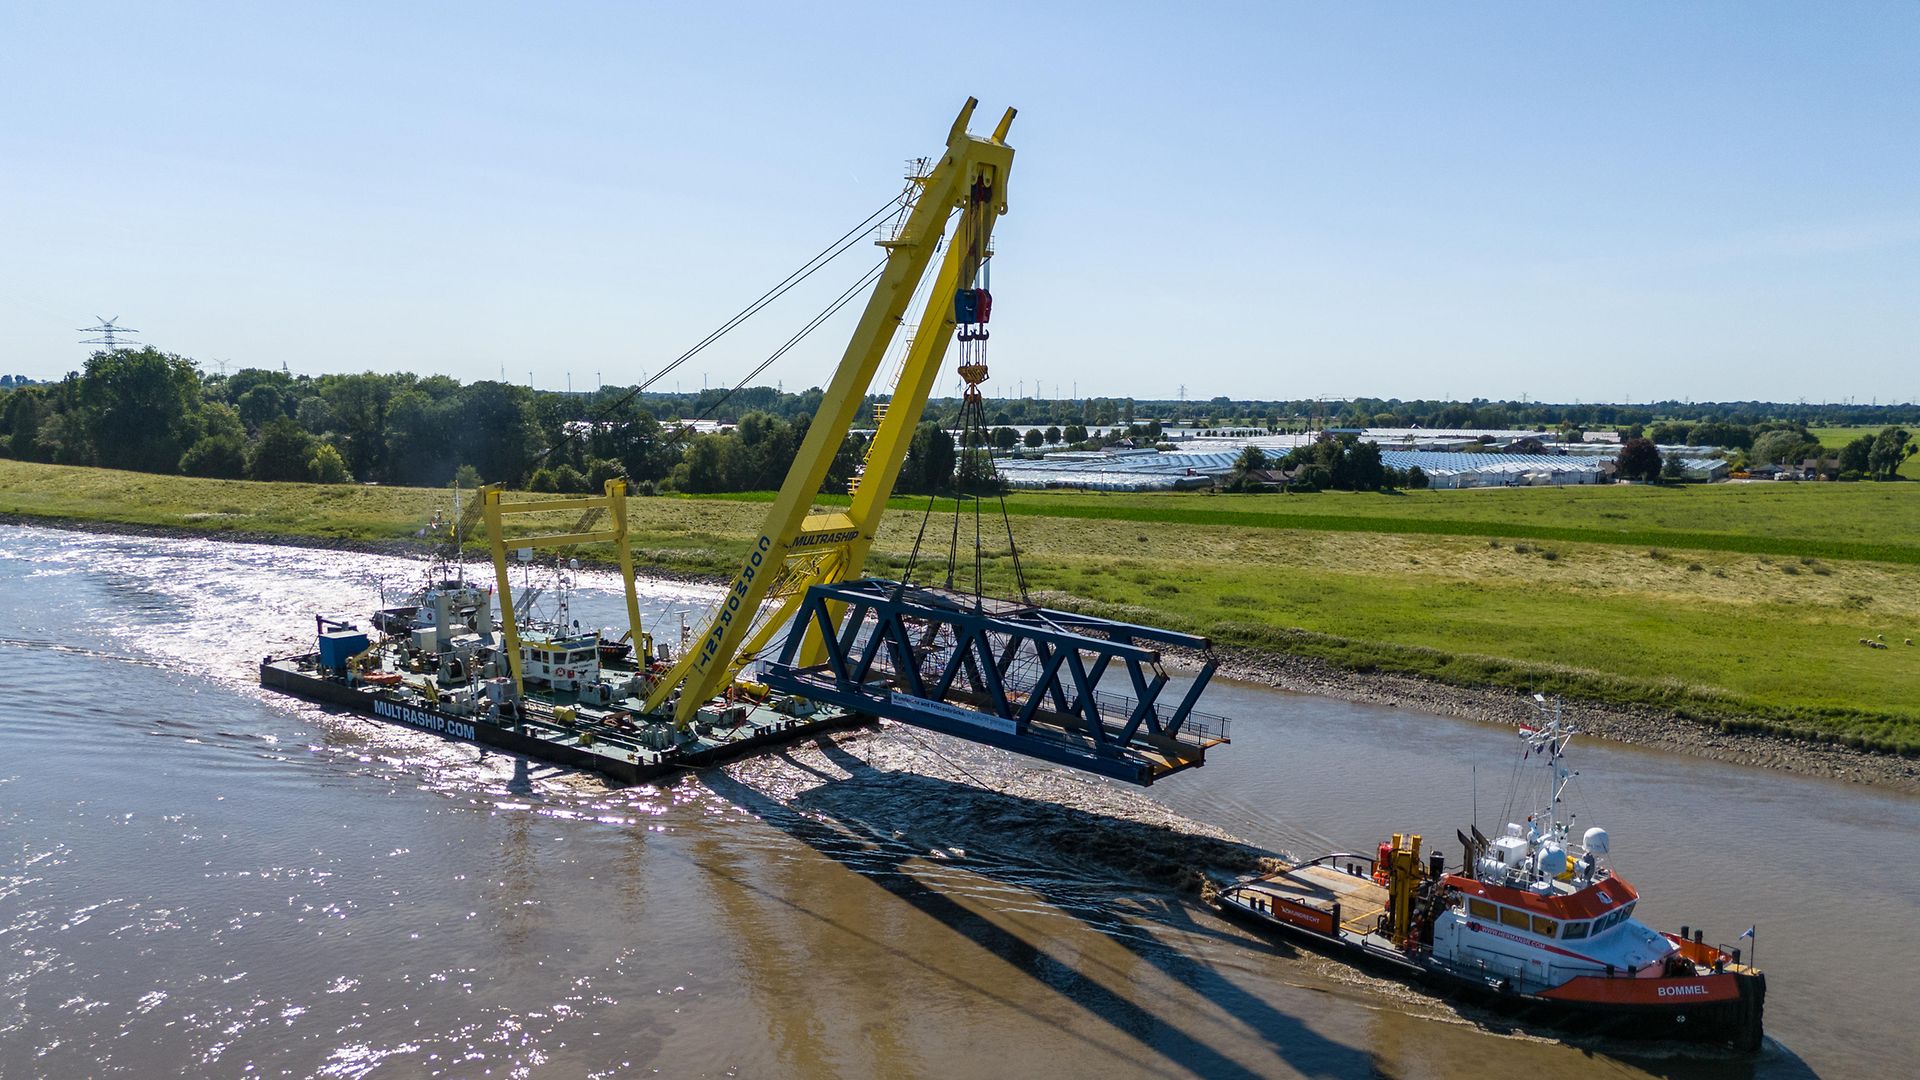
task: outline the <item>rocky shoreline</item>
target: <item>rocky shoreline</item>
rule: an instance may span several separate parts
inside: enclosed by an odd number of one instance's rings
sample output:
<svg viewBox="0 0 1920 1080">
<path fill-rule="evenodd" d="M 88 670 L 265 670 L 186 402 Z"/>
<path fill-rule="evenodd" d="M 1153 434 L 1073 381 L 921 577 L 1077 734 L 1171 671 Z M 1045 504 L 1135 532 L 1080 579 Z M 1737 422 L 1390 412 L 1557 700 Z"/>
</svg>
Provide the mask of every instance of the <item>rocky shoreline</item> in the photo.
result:
<svg viewBox="0 0 1920 1080">
<path fill-rule="evenodd" d="M 1582 732 L 1604 740 L 1798 774 L 1920 792 L 1920 760 L 1759 733 L 1732 733 L 1662 710 L 1567 698 L 1563 703 L 1564 715 Z M 1407 707 L 1452 717 L 1516 727 L 1537 721 L 1538 715 L 1528 694 L 1504 688 L 1455 686 L 1413 676 L 1346 670 L 1312 657 L 1224 648 L 1217 650 L 1218 676 L 1289 691 L 1393 707 Z"/>
<path fill-rule="evenodd" d="M 1570 699 L 1563 704 L 1567 717 L 1586 733 L 1605 740 L 1799 774 L 1920 793 L 1920 760 L 1759 733 L 1731 733 L 1658 709 Z M 1348 670 L 1311 657 L 1223 647 L 1216 652 L 1219 676 L 1287 691 L 1387 706 L 1415 708 L 1441 715 L 1517 727 L 1537 717 L 1528 695 L 1504 688 L 1455 686 L 1414 676 Z M 0 513 L 0 524 L 28 525 L 102 534 L 204 539 L 358 552 L 390 556 L 419 556 L 419 543 L 406 539 L 375 541 L 243 531 L 217 531 Z M 644 576 L 680 582 L 725 585 L 725 577 L 648 565 Z M 1190 666 L 1195 657 L 1169 657 Z"/>
</svg>

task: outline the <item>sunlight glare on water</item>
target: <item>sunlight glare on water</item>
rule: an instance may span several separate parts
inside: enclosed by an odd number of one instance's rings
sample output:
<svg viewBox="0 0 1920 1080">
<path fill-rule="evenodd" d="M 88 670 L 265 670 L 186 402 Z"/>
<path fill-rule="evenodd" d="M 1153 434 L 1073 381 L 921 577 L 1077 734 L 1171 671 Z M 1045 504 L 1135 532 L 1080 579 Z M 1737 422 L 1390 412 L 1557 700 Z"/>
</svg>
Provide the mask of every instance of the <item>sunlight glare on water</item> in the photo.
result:
<svg viewBox="0 0 1920 1080">
<path fill-rule="evenodd" d="M 1598 1062 L 1623 1075 L 1894 1075 L 1920 1048 L 1899 1016 L 1919 912 L 1901 868 L 1920 864 L 1920 810 L 1913 799 L 1597 745 L 1581 760 L 1621 838 L 1635 838 L 1631 873 L 1659 922 L 1757 917 L 1771 950 L 1770 1048 L 1754 1063 L 1561 1043 L 1539 1032 L 1499 1033 L 1442 1003 L 1223 924 L 1182 889 L 1195 853 L 1366 844 L 1385 830 L 1453 825 L 1469 761 L 1504 761 L 1511 736 L 1498 729 L 1233 685 L 1215 687 L 1209 707 L 1236 717 L 1235 740 L 1202 769 L 1143 792 L 898 726 L 808 742 L 724 768 L 615 791 L 590 777 L 310 706 L 256 686 L 259 657 L 309 646 L 316 612 L 357 616 L 419 582 L 418 563 L 362 554 L 221 542 L 109 536 L 0 526 L 0 680 L 0 1075 L 595 1076 L 1371 1076 L 1589 1075 Z M 1823 962 L 1819 924 L 1803 911 L 1861 911 L 1884 935 L 1842 980 Z M 647 581 L 643 608 L 672 637 L 720 594 L 716 588 Z M 577 612 L 587 626 L 618 624 L 617 579 L 585 573 Z M 1875 823 L 1874 845 L 1833 841 Z M 1784 870 L 1796 889 L 1768 892 Z"/>
</svg>

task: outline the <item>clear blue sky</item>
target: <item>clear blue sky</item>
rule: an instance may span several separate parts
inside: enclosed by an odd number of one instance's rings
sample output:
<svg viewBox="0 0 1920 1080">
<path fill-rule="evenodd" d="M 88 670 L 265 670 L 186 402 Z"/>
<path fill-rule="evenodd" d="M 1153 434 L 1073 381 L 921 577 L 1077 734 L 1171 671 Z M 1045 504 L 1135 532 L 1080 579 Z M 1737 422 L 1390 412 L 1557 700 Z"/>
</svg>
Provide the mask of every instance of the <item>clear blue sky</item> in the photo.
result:
<svg viewBox="0 0 1920 1080">
<path fill-rule="evenodd" d="M 896 190 L 901 159 L 934 151 L 966 95 L 982 99 L 980 127 L 1014 104 L 1016 160 L 994 268 L 993 388 L 1147 396 L 1488 396 L 1559 400 L 1920 398 L 1920 2 L 1542 5 L 720 4 L 23 4 L 0 10 L 0 371 L 54 376 L 83 362 L 76 328 L 115 314 L 158 346 L 200 359 L 307 371 L 409 370 L 560 385 L 629 382 L 676 354 Z M 862 269 L 850 255 L 811 292 L 762 315 L 758 331 L 689 365 L 682 387 L 733 382 Z M 825 380 L 851 325 L 846 315 L 768 373 L 791 389 Z"/>
</svg>

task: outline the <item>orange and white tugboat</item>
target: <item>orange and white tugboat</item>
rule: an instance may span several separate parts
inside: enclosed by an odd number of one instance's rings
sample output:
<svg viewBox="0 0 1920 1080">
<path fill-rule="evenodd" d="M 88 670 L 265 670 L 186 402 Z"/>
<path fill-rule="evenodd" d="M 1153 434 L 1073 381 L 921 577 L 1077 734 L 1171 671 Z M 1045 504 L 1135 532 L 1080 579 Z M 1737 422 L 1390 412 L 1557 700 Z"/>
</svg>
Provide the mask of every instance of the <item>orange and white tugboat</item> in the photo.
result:
<svg viewBox="0 0 1920 1080">
<path fill-rule="evenodd" d="M 1489 840 L 1476 828 L 1456 834 L 1464 847 L 1461 867 L 1449 872 L 1442 852 L 1421 853 L 1422 837 L 1396 834 L 1372 855 L 1340 852 L 1232 883 L 1215 900 L 1223 912 L 1305 942 L 1317 950 L 1419 983 L 1446 994 L 1572 1032 L 1710 1043 L 1750 1052 L 1761 1045 L 1765 979 L 1736 946 L 1708 945 L 1702 932 L 1682 926 L 1678 934 L 1659 932 L 1633 918 L 1640 894 L 1609 866 L 1609 834 L 1597 827 L 1575 836 L 1574 815 L 1562 813 L 1570 772 L 1563 755 L 1574 733 L 1536 694 L 1545 722 L 1520 731 L 1526 757 L 1539 757 L 1547 785 L 1544 808 Z"/>
</svg>

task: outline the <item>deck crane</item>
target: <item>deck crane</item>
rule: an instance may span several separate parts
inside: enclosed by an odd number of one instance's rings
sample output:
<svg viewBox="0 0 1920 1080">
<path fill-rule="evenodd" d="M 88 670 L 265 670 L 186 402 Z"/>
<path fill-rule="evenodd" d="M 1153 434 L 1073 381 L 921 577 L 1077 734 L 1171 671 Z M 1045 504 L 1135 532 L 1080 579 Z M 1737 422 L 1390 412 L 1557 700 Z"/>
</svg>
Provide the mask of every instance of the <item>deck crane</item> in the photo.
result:
<svg viewBox="0 0 1920 1080">
<path fill-rule="evenodd" d="M 1005 142 L 1016 111 L 1009 107 L 988 137 L 967 130 L 978 101 L 970 98 L 956 117 L 939 158 L 920 160 L 910 172 L 907 201 L 896 227 L 876 242 L 886 253 L 883 267 L 783 485 L 716 611 L 670 668 L 656 678 L 637 713 L 683 732 L 714 706 L 750 686 L 758 694 L 901 721 L 1141 784 L 1203 762 L 1206 748 L 1227 741 L 1225 720 L 1196 713 L 1194 706 L 1214 669 L 1205 638 L 861 575 L 957 327 L 966 353 L 961 371 L 973 395 L 988 374 L 982 350 L 993 305 L 983 277 L 996 220 L 1007 211 L 1007 185 L 1015 151 Z M 833 459 L 858 417 L 894 339 L 907 325 L 908 307 L 937 255 L 941 255 L 924 308 L 908 333 L 901 365 L 845 507 L 815 508 Z M 604 499 L 523 504 L 547 510 L 606 505 L 619 520 L 601 531 L 536 538 L 540 547 L 616 538 L 624 543 L 624 491 L 611 480 Z M 1176 694 L 1160 652 L 1168 645 L 1202 655 L 1200 674 Z M 499 517 L 514 511 L 488 492 L 487 520 L 497 562 L 506 556 Z M 1099 689 L 1104 675 L 1124 670 L 1128 684 L 1117 694 Z M 743 677 L 748 664 L 776 650 L 754 682 Z M 634 618 L 631 560 L 623 551 L 622 569 Z M 955 240 L 940 250 L 950 224 Z"/>
</svg>

